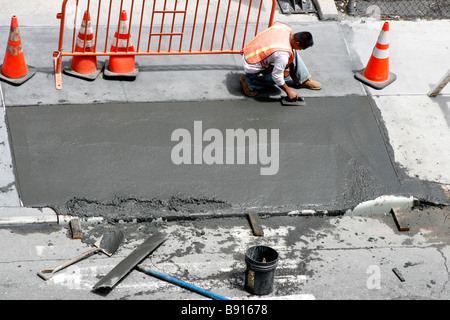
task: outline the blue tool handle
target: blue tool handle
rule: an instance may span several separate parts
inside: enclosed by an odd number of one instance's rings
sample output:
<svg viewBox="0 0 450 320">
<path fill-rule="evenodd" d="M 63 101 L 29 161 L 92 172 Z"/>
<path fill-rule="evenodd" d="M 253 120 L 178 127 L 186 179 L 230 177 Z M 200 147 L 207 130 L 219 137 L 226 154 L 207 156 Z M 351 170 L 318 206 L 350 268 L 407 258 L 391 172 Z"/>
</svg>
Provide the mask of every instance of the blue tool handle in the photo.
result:
<svg viewBox="0 0 450 320">
<path fill-rule="evenodd" d="M 190 290 L 206 296 L 216 300 L 229 300 L 229 299 L 201 288 L 178 279 L 162 273 L 155 270 L 145 268 L 139 265 L 137 267 L 138 270 L 143 272 L 147 274 L 174 284 L 179 286 Z"/>
</svg>

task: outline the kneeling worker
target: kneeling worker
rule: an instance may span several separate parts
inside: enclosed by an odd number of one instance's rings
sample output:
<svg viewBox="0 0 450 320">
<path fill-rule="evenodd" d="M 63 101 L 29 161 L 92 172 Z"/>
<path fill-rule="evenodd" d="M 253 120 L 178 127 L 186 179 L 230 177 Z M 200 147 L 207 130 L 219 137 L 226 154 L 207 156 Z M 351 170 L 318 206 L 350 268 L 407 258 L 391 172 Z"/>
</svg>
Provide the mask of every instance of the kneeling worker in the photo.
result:
<svg viewBox="0 0 450 320">
<path fill-rule="evenodd" d="M 276 21 L 272 26 L 257 35 L 243 50 L 243 65 L 246 75 L 240 77 L 240 82 L 245 94 L 251 97 L 256 96 L 259 90 L 269 86 L 278 85 L 287 95 L 290 100 L 295 100 L 299 98 L 298 94 L 286 85 L 285 78 L 290 76 L 294 83 L 293 88 L 306 88 L 314 90 L 319 90 L 323 87 L 319 82 L 312 80 L 309 71 L 299 55 L 298 50 L 303 50 L 313 46 L 313 38 L 310 32 L 300 32 L 293 34 L 290 26 Z"/>
</svg>

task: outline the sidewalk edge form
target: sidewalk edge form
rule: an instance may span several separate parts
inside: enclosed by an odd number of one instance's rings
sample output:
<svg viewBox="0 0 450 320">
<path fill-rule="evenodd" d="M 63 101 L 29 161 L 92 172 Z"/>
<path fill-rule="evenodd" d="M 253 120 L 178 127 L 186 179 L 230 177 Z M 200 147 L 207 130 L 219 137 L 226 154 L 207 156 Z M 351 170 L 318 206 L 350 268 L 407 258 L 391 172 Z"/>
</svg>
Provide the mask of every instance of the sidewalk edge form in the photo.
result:
<svg viewBox="0 0 450 320">
<path fill-rule="evenodd" d="M 57 223 L 58 219 L 57 215 L 53 209 L 49 208 L 39 208 L 17 207 L 0 207 L 0 225 L 24 224 L 31 223 Z"/>
</svg>

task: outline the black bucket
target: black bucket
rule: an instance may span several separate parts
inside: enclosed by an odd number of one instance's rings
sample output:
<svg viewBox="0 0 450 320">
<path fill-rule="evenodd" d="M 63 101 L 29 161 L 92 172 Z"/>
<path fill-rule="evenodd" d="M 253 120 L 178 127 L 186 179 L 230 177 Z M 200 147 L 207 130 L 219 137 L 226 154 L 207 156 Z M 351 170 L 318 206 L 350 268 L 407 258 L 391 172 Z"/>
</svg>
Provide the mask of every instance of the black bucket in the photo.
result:
<svg viewBox="0 0 450 320">
<path fill-rule="evenodd" d="M 255 246 L 248 249 L 245 256 L 245 260 L 247 267 L 245 274 L 245 283 L 244 287 L 247 292 L 258 295 L 265 295 L 271 293 L 273 289 L 275 270 L 278 264 L 278 254 L 276 250 L 266 246 Z"/>
</svg>

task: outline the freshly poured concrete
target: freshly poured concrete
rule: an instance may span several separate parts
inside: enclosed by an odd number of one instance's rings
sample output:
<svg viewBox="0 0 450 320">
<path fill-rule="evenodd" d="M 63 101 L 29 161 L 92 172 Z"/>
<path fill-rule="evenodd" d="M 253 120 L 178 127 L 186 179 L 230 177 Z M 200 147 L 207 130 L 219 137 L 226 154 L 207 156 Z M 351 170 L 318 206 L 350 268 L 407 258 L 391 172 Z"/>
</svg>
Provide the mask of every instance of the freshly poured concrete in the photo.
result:
<svg viewBox="0 0 450 320">
<path fill-rule="evenodd" d="M 310 208 L 321 210 L 333 210 L 351 207 L 384 194 L 401 194 L 402 190 L 368 98 L 355 96 L 336 98 L 308 98 L 306 107 L 284 107 L 278 102 L 261 102 L 256 100 L 197 102 L 35 106 L 8 108 L 8 116 L 21 196 L 25 206 L 51 206 L 63 213 L 78 214 L 94 202 L 100 216 L 103 210 L 111 212 L 116 208 L 129 214 L 144 214 L 141 209 L 134 213 L 129 201 L 133 199 L 149 210 L 158 209 L 196 212 L 204 209 L 216 211 L 253 210 L 281 211 Z M 279 129 L 279 171 L 273 175 L 261 175 L 262 163 L 250 164 L 248 160 L 243 164 L 174 164 L 171 157 L 172 150 L 179 142 L 170 140 L 174 130 L 184 128 L 194 135 L 194 121 L 201 121 L 203 133 L 208 129 L 217 129 L 225 134 L 226 129 Z M 175 196 L 179 207 L 172 205 Z M 204 149 L 210 142 L 203 142 Z"/>
</svg>

